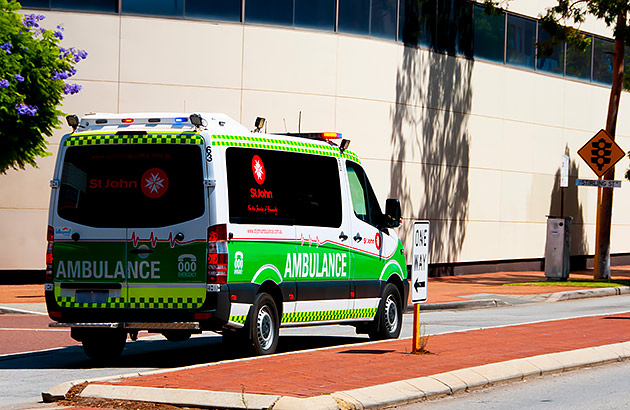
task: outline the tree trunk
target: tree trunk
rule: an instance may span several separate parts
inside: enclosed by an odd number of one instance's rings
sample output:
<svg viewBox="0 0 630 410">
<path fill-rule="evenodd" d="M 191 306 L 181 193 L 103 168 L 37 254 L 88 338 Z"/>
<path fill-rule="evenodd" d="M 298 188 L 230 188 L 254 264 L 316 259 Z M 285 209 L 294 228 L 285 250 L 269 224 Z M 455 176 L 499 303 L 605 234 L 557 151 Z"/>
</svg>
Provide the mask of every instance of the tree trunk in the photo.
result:
<svg viewBox="0 0 630 410">
<path fill-rule="evenodd" d="M 626 10 L 618 13 L 615 34 L 615 45 L 613 61 L 613 76 L 606 125 L 606 130 L 614 141 L 615 138 L 617 119 L 622 88 L 623 83 L 624 63 L 625 32 L 626 24 Z M 599 246 L 596 250 L 594 279 L 610 279 L 611 275 L 610 270 L 610 239 L 612 215 L 613 188 L 601 188 L 602 194 L 596 233 Z M 604 179 L 609 180 L 614 180 L 614 166 L 604 174 Z"/>
</svg>

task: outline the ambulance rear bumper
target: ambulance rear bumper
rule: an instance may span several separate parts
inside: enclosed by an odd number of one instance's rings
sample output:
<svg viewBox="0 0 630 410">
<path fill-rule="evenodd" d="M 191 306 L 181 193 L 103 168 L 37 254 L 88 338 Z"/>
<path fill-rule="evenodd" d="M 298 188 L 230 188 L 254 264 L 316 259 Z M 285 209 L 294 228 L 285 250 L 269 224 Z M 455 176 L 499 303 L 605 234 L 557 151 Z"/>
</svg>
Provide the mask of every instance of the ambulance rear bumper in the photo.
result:
<svg viewBox="0 0 630 410">
<path fill-rule="evenodd" d="M 64 323 L 54 322 L 49 324 L 49 327 L 58 328 L 105 328 L 114 329 L 137 330 L 201 330 L 200 322 L 125 322 L 81 323 Z"/>
</svg>

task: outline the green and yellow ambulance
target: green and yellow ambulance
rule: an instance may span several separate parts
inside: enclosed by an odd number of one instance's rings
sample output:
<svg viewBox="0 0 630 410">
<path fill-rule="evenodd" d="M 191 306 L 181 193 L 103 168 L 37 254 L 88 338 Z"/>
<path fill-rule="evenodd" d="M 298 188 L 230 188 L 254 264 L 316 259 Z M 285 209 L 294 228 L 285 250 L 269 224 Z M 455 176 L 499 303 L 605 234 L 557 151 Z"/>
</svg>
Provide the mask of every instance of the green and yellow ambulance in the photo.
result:
<svg viewBox="0 0 630 410">
<path fill-rule="evenodd" d="M 51 326 L 70 327 L 72 337 L 82 343 L 86 354 L 97 361 L 120 356 L 128 337 L 135 340 L 139 331 L 161 332 L 168 340 L 181 341 L 205 330 L 222 333 L 224 338 L 244 342 L 260 355 L 276 351 L 280 327 L 326 324 L 348 324 L 376 339 L 399 337 L 408 290 L 407 271 L 401 242 L 393 230 L 401 221 L 400 205 L 396 199 L 388 199 L 383 214 L 358 157 L 347 149 L 349 141 L 338 142 L 336 133 L 271 135 L 249 130 L 223 114 L 185 114 L 141 113 L 137 114 L 88 114 L 79 120 L 75 115 L 67 118 L 74 131 L 62 138 L 51 188 L 45 293 Z"/>
</svg>

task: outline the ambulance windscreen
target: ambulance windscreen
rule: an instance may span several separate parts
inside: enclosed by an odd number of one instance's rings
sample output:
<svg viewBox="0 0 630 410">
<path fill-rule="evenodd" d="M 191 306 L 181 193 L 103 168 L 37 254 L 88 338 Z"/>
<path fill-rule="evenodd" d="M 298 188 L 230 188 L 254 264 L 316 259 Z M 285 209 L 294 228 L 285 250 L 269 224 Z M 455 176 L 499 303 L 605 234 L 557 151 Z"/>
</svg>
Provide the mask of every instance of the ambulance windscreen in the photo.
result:
<svg viewBox="0 0 630 410">
<path fill-rule="evenodd" d="M 63 166 L 57 208 L 58 215 L 69 221 L 93 227 L 160 227 L 188 221 L 202 216 L 204 212 L 204 193 L 201 149 L 195 145 L 176 145 L 172 144 L 156 145 L 143 144 L 139 145 L 123 145 L 81 146 L 70 147 L 66 150 Z"/>
</svg>

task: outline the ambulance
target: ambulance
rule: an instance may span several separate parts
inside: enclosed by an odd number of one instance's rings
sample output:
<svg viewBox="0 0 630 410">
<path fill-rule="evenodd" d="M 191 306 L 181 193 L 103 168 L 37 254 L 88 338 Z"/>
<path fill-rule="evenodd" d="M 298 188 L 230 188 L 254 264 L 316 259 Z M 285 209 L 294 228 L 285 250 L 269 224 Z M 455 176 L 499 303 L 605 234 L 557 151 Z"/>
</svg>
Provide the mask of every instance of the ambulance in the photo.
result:
<svg viewBox="0 0 630 410">
<path fill-rule="evenodd" d="M 139 331 L 159 332 L 170 341 L 183 341 L 205 330 L 221 333 L 226 341 L 241 343 L 256 354 L 275 353 L 281 327 L 333 324 L 347 324 L 375 339 L 398 338 L 408 292 L 407 270 L 401 242 L 393 229 L 400 225 L 401 209 L 397 199 L 387 199 L 383 213 L 359 158 L 348 149 L 349 142 L 336 133 L 271 135 L 261 132 L 264 119 L 258 119 L 252 132 L 224 114 L 208 113 L 179 114 L 157 113 L 118 114 L 88 114 L 80 119 L 73 115 L 66 117 L 73 131 L 62 138 L 53 178 L 47 239 L 45 296 L 52 327 L 68 327 L 89 357 L 100 362 L 119 357 L 128 339 L 136 340 Z"/>
</svg>

